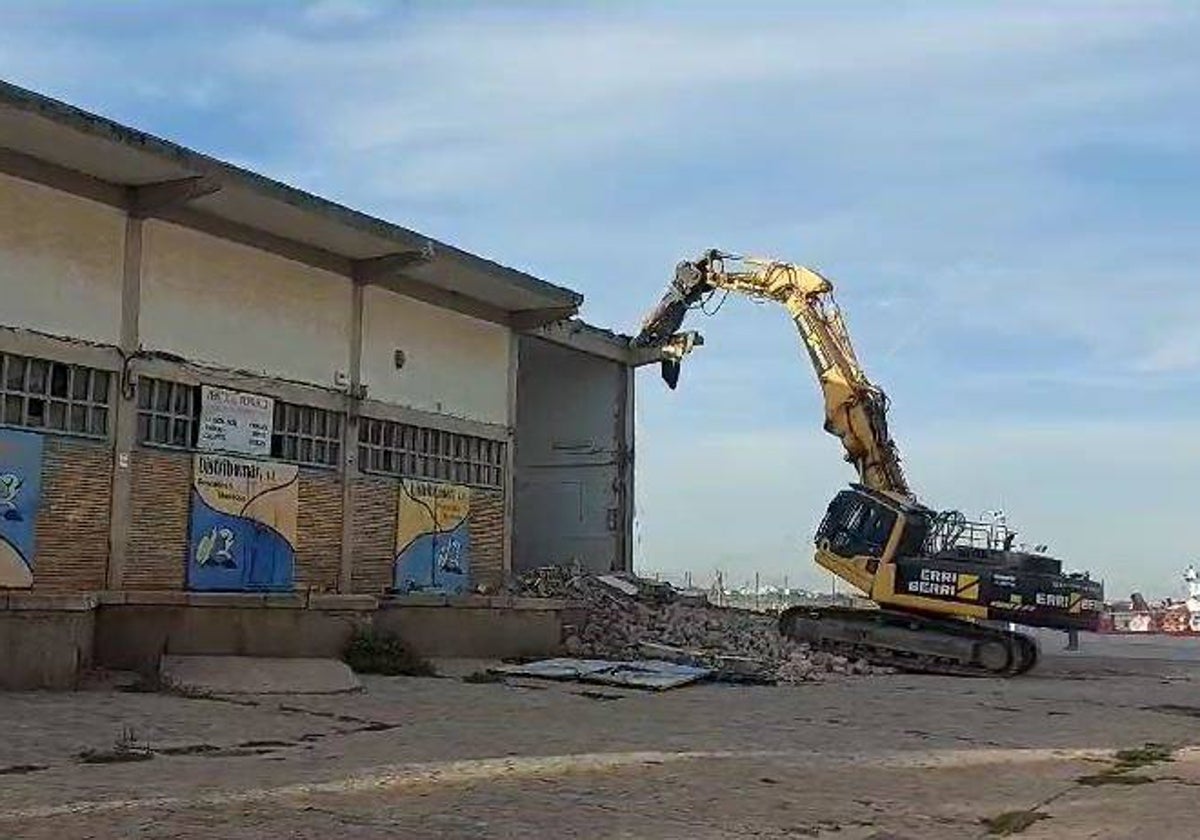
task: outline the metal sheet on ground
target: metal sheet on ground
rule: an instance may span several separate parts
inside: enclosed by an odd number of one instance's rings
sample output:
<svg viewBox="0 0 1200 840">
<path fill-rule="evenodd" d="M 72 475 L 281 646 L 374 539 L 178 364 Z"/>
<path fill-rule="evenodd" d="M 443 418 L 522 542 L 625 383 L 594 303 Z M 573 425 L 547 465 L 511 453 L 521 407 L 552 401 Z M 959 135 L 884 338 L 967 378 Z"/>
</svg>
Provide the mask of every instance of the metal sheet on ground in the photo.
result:
<svg viewBox="0 0 1200 840">
<path fill-rule="evenodd" d="M 627 662 L 565 658 L 557 658 L 516 665 L 499 666 L 492 669 L 492 673 L 548 679 L 575 681 L 623 687 L 657 690 L 667 690 L 695 682 L 711 675 L 711 669 L 654 660 L 642 660 Z"/>
</svg>

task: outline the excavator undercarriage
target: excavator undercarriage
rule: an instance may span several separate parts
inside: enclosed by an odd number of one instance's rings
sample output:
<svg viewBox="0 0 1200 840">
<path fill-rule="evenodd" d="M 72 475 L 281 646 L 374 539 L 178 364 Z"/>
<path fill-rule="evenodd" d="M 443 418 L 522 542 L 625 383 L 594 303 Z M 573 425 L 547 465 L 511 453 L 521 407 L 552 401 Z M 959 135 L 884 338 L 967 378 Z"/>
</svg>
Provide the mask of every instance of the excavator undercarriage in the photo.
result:
<svg viewBox="0 0 1200 840">
<path fill-rule="evenodd" d="M 1038 656 L 1037 641 L 1027 635 L 985 625 L 886 609 L 861 609 L 841 607 L 792 607 L 780 615 L 779 626 L 781 634 L 816 648 L 904 671 L 961 676 L 1015 676 L 1026 672 L 1036 664 Z"/>
</svg>

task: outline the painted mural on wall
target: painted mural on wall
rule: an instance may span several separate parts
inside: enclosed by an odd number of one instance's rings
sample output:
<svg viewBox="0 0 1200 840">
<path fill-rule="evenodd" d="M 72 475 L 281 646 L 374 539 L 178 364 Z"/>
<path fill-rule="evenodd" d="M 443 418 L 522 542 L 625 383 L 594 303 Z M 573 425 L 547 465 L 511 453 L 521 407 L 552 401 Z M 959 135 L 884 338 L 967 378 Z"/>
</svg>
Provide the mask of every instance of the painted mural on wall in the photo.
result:
<svg viewBox="0 0 1200 840">
<path fill-rule="evenodd" d="M 401 592 L 424 591 L 460 593 L 470 588 L 470 539 L 468 527 L 470 508 L 470 487 L 421 480 L 405 479 L 400 482 L 394 572 L 394 588 Z"/>
<path fill-rule="evenodd" d="M 297 465 L 196 453 L 194 463 L 187 581 L 190 589 L 208 591 L 289 591 L 293 588 L 298 504 L 298 469 Z"/>
<path fill-rule="evenodd" d="M 40 501 L 43 446 L 43 437 L 38 434 L 0 429 L 0 588 L 28 588 L 32 586 L 34 557 L 36 519 Z"/>
</svg>

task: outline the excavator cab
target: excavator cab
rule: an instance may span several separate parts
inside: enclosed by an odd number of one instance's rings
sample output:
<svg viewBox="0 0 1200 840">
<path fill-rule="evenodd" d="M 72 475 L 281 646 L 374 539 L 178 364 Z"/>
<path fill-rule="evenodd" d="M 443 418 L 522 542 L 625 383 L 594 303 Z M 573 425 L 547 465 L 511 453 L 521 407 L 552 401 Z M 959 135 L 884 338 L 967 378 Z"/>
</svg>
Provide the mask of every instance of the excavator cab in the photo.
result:
<svg viewBox="0 0 1200 840">
<path fill-rule="evenodd" d="M 815 535 L 816 562 L 869 595 L 873 592 L 875 579 L 881 565 L 890 562 L 900 547 L 920 546 L 928 529 L 928 519 L 902 500 L 869 490 L 861 485 L 853 485 L 848 489 L 839 492 L 830 503 Z"/>
<path fill-rule="evenodd" d="M 835 495 L 816 533 L 816 563 L 858 587 L 878 604 L 929 615 L 942 615 L 1058 628 L 1095 629 L 1103 603 L 1102 585 L 1085 574 L 1064 573 L 1057 558 L 1012 549 L 1014 532 L 980 523 L 969 523 L 957 513 L 937 513 L 913 502 L 855 485 Z"/>
<path fill-rule="evenodd" d="M 816 535 L 817 545 L 842 559 L 865 558 L 865 569 L 873 574 L 884 556 L 900 517 L 897 511 L 885 503 L 857 490 L 846 490 L 837 494 L 830 504 Z"/>
</svg>

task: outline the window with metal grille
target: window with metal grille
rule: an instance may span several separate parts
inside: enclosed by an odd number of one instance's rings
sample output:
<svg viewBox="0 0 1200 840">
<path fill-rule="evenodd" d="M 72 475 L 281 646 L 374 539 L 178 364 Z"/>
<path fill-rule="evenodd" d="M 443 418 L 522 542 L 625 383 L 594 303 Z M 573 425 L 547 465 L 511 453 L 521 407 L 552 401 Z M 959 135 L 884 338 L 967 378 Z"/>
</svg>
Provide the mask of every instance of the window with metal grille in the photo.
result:
<svg viewBox="0 0 1200 840">
<path fill-rule="evenodd" d="M 103 438 L 108 435 L 112 377 L 109 372 L 88 367 L 0 352 L 0 424 L 84 436 Z"/>
<path fill-rule="evenodd" d="M 342 417 L 340 413 L 319 408 L 276 401 L 274 411 L 274 423 L 271 452 L 273 457 L 309 465 L 326 466 L 338 466 L 341 454 Z"/>
<path fill-rule="evenodd" d="M 359 429 L 359 463 L 362 470 L 408 477 L 442 480 L 465 484 L 496 487 L 503 486 L 505 447 L 503 442 L 453 432 L 370 418 L 361 418 Z"/>
<path fill-rule="evenodd" d="M 141 376 L 138 383 L 137 439 L 139 443 L 172 448 L 189 449 L 193 447 L 197 436 L 199 408 L 199 386 Z"/>
</svg>

